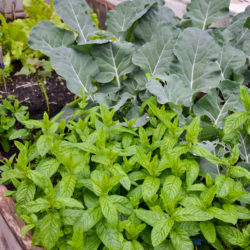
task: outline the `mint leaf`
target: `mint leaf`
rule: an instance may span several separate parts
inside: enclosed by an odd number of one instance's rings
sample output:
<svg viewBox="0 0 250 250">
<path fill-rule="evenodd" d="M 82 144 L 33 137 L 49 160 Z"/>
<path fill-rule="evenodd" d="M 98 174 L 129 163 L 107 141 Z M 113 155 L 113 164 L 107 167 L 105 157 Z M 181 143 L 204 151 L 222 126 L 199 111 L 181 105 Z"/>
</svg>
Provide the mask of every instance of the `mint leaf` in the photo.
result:
<svg viewBox="0 0 250 250">
<path fill-rule="evenodd" d="M 118 213 L 116 207 L 113 203 L 109 196 L 101 196 L 99 200 L 102 212 L 104 216 L 107 220 L 112 226 L 116 226 L 118 222 Z"/>
<path fill-rule="evenodd" d="M 144 201 L 150 201 L 154 196 L 157 192 L 160 186 L 160 179 L 155 177 L 151 177 L 150 176 L 146 177 L 142 185 L 142 193 Z"/>
<path fill-rule="evenodd" d="M 169 218 L 166 219 L 154 225 L 151 235 L 152 242 L 153 246 L 156 246 L 163 242 L 165 240 L 174 224 L 174 223 L 173 219 Z"/>
<path fill-rule="evenodd" d="M 215 243 L 216 237 L 216 232 L 214 224 L 211 222 L 207 221 L 205 222 L 200 222 L 200 227 L 201 231 L 205 238 L 209 243 Z"/>
<path fill-rule="evenodd" d="M 46 215 L 39 221 L 40 237 L 42 244 L 48 249 L 52 249 L 56 244 L 56 243 L 60 236 L 60 232 L 61 224 L 60 215 L 57 213 L 49 213 Z"/>
<path fill-rule="evenodd" d="M 192 250 L 194 249 L 193 244 L 188 235 L 184 230 L 178 227 L 170 231 L 170 236 L 171 242 L 173 245 L 175 249 L 182 250 Z"/>
</svg>

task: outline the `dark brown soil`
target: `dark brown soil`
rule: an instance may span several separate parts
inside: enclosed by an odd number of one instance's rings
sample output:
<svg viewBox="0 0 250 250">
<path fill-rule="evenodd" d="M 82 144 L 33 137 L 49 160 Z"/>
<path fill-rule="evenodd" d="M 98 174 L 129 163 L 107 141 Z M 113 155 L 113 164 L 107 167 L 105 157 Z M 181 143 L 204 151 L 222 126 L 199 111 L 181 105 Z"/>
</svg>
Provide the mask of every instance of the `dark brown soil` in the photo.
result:
<svg viewBox="0 0 250 250">
<path fill-rule="evenodd" d="M 25 75 L 21 75 L 17 76 L 13 75 L 13 76 L 7 79 L 7 92 L 5 91 L 3 86 L 0 86 L 0 94 L 5 98 L 9 95 L 13 95 L 19 100 L 21 105 L 27 106 L 30 115 L 30 119 L 42 119 L 44 111 L 48 112 L 46 101 L 45 97 L 42 91 L 36 76 L 32 75 L 27 76 Z M 74 95 L 67 89 L 65 80 L 63 79 L 54 72 L 53 71 L 51 77 L 47 78 L 45 82 L 44 82 L 49 101 L 49 116 L 52 117 L 56 115 L 66 104 L 74 100 Z M 3 160 L 4 158 L 8 158 L 15 153 L 19 152 L 12 141 L 10 147 L 10 151 L 5 153 L 0 145 L 0 160 Z M 17 123 L 18 129 L 20 124 Z"/>
<path fill-rule="evenodd" d="M 46 101 L 45 97 L 41 89 L 41 85 L 35 75 L 20 75 L 16 76 L 14 75 L 7 80 L 7 94 L 4 90 L 3 86 L 0 86 L 0 94 L 5 98 L 9 95 L 13 95 L 19 100 L 22 105 L 28 106 L 31 119 L 42 119 L 44 111 L 48 112 Z M 66 84 L 64 79 L 63 79 L 54 72 L 53 71 L 51 77 L 47 78 L 44 82 L 49 101 L 49 114 L 51 118 L 58 113 L 64 106 L 66 104 L 74 100 L 74 95 L 67 89 Z"/>
</svg>

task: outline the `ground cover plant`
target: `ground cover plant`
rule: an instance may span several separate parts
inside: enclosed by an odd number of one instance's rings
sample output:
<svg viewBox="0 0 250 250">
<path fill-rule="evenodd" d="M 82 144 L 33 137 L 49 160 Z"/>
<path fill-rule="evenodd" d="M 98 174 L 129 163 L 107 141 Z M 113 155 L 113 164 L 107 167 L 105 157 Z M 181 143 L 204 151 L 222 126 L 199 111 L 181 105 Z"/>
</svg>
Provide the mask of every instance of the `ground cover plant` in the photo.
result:
<svg viewBox="0 0 250 250">
<path fill-rule="evenodd" d="M 234 18 L 228 27 L 210 28 L 212 24 L 229 15 L 229 0 L 191 0 L 183 20 L 179 20 L 160 0 L 143 0 L 125 1 L 108 13 L 106 31 L 99 30 L 92 20 L 88 5 L 82 0 L 54 0 L 54 7 L 57 13 L 71 30 L 59 28 L 49 21 L 42 21 L 32 29 L 29 40 L 29 46 L 40 51 L 50 57 L 53 68 L 67 80 L 68 88 L 80 98 L 52 119 L 45 112 L 43 120 L 26 120 L 22 122 L 26 130 L 33 133 L 29 140 L 21 140 L 14 142 L 20 153 L 2 162 L 1 183 L 14 186 L 7 194 L 15 198 L 17 205 L 17 215 L 28 223 L 23 229 L 22 233 L 32 230 L 34 244 L 50 249 L 196 249 L 249 249 L 250 237 L 250 195 L 250 136 L 249 53 L 250 38 L 249 23 L 250 7 Z"/>
<path fill-rule="evenodd" d="M 172 110 L 165 110 L 165 106 L 157 107 L 156 98 L 151 98 L 144 106 L 151 120 L 145 128 L 133 128 L 134 121 L 127 121 L 127 128 L 114 121 L 114 110 L 109 111 L 105 106 L 97 106 L 90 109 L 84 109 L 88 104 L 82 100 L 78 105 L 82 108 L 76 113 L 83 112 L 85 118 L 69 121 L 67 125 L 64 119 L 58 120 L 60 114 L 51 120 L 44 114 L 43 120 L 29 120 L 24 123 L 30 129 L 37 129 L 36 141 L 15 142 L 20 151 L 13 168 L 13 157 L 1 166 L 2 175 L 1 182 L 14 185 L 15 188 L 7 193 L 16 199 L 18 216 L 27 222 L 21 233 L 33 230 L 33 243 L 51 249 L 194 249 L 194 245 L 207 249 L 226 249 L 224 247 L 248 249 L 250 238 L 249 220 L 250 216 L 249 184 L 250 174 L 247 163 L 236 140 L 226 144 L 223 140 L 217 142 L 220 146 L 221 156 L 216 156 L 203 146 L 200 136 L 200 117 L 195 117 L 188 125 L 179 126 L 178 114 Z M 212 171 L 219 171 L 215 177 L 202 170 L 198 164 L 202 161 L 210 162 Z M 231 127 L 235 133 L 246 133 L 247 121 L 244 121 L 244 128 Z M 244 89 L 241 96 L 244 104 L 248 106 L 250 97 Z M 226 124 L 234 119 L 235 113 L 227 119 Z M 247 153 L 249 157 L 249 147 Z"/>
</svg>

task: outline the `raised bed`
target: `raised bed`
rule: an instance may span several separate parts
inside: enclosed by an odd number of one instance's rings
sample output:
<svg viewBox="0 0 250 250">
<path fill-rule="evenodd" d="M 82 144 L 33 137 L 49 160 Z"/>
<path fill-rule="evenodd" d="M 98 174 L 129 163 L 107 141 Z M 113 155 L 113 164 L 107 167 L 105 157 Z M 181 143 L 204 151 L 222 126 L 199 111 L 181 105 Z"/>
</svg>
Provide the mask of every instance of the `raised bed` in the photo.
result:
<svg viewBox="0 0 250 250">
<path fill-rule="evenodd" d="M 28 233 L 23 237 L 21 237 L 21 231 L 22 227 L 26 224 L 24 222 L 19 220 L 16 214 L 16 208 L 14 200 L 10 197 L 4 197 L 4 194 L 7 190 L 5 186 L 1 185 L 0 186 L 0 249 L 3 250 L 42 250 L 42 248 L 38 247 L 32 247 L 32 236 L 30 232 Z"/>
</svg>

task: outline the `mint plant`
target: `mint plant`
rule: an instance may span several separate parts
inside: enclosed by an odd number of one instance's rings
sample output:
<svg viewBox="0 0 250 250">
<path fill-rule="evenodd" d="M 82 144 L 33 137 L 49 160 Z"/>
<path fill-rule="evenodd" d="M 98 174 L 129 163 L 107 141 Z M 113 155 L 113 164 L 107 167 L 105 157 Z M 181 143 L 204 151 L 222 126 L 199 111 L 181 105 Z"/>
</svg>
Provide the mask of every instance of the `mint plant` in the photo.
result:
<svg viewBox="0 0 250 250">
<path fill-rule="evenodd" d="M 101 103 L 118 111 L 127 118 L 138 117 L 138 111 L 142 102 L 152 95 L 156 96 L 160 104 L 177 105 L 179 109 L 187 107 L 199 116 L 207 116 L 215 127 L 223 128 L 223 120 L 229 112 L 242 111 L 243 107 L 240 101 L 239 94 L 240 84 L 247 84 L 247 74 L 249 63 L 249 28 L 247 24 L 250 8 L 233 18 L 232 22 L 228 27 L 210 28 L 218 21 L 229 16 L 229 0 L 215 0 L 203 1 L 192 0 L 188 7 L 184 19 L 180 21 L 171 10 L 164 6 L 164 1 L 158 0 L 150 1 L 146 0 L 124 1 L 107 14 L 106 31 L 99 30 L 89 15 L 89 7 L 85 1 L 75 0 L 69 2 L 55 0 L 54 5 L 55 10 L 72 31 L 61 29 L 48 21 L 42 21 L 32 29 L 29 40 L 29 46 L 35 50 L 39 50 L 51 58 L 52 65 L 56 71 L 66 79 L 68 88 L 78 96 L 82 88 L 92 103 Z M 203 93 L 208 93 L 197 104 L 196 99 Z M 213 102 L 207 102 L 213 97 Z"/>
<path fill-rule="evenodd" d="M 9 96 L 8 99 L 3 99 L 0 104 L 0 142 L 2 149 L 7 153 L 10 149 L 10 140 L 14 140 L 19 138 L 24 139 L 30 136 L 29 132 L 26 128 L 16 129 L 16 124 L 18 123 L 22 123 L 26 120 L 27 120 L 29 116 L 27 112 L 27 107 L 23 106 L 20 106 L 19 101 L 11 96 Z M 0 96 L 1 99 L 3 97 L 1 96 Z"/>
<path fill-rule="evenodd" d="M 92 20 L 88 5 L 82 0 L 54 0 L 54 8 L 69 29 L 60 28 L 48 21 L 42 21 L 32 29 L 29 40 L 30 47 L 39 50 L 51 58 L 51 63 L 55 70 L 67 80 L 68 89 L 82 98 L 65 108 L 66 120 L 60 113 L 50 120 L 46 112 L 42 121 L 32 120 L 22 121 L 27 130 L 35 130 L 33 139 L 15 143 L 19 150 L 19 154 L 1 163 L 1 183 L 12 184 L 14 188 L 8 192 L 17 201 L 17 215 L 27 223 L 22 231 L 23 235 L 32 229 L 33 235 L 33 244 L 49 249 L 194 249 L 198 246 L 203 249 L 248 249 L 250 241 L 250 209 L 249 182 L 250 178 L 249 113 L 248 69 L 249 65 L 249 9 L 233 18 L 232 23 L 227 27 L 212 28 L 214 23 L 229 15 L 229 0 L 192 0 L 183 19 L 179 20 L 160 0 L 143 0 L 125 1 L 108 13 L 106 31 L 100 30 Z"/>
<path fill-rule="evenodd" d="M 181 126 L 177 112 L 158 105 L 156 100 L 153 96 L 141 106 L 149 117 L 149 122 L 145 127 L 134 128 L 135 121 L 127 121 L 127 128 L 114 119 L 115 112 L 102 105 L 88 108 L 84 98 L 78 104 L 85 116 L 69 120 L 67 124 L 64 119 L 58 119 L 61 114 L 49 121 L 46 113 L 42 121 L 30 120 L 24 122 L 27 128 L 37 130 L 34 141 L 29 140 L 24 143 L 16 142 L 19 153 L 14 163 L 13 158 L 4 162 L 0 168 L 2 172 L 1 183 L 12 183 L 15 188 L 6 194 L 12 195 L 17 203 L 17 214 L 28 224 L 22 228 L 22 235 L 33 230 L 33 244 L 50 249 L 182 249 L 194 249 L 194 246 L 200 245 L 205 248 L 223 249 L 227 248 L 248 249 L 250 237 L 249 225 L 250 213 L 249 185 L 250 175 L 248 161 L 250 147 L 245 147 L 246 154 L 242 154 L 241 136 L 247 133 L 247 120 L 240 128 L 235 127 L 235 139 L 226 143 L 227 132 L 216 145 L 215 155 L 210 149 L 209 142 L 200 140 L 201 126 L 201 119 L 198 115 L 187 124 Z M 202 160 L 210 163 L 211 172 L 219 170 L 215 177 L 202 167 Z M 249 96 L 243 87 L 240 94 L 245 107 Z"/>
</svg>

